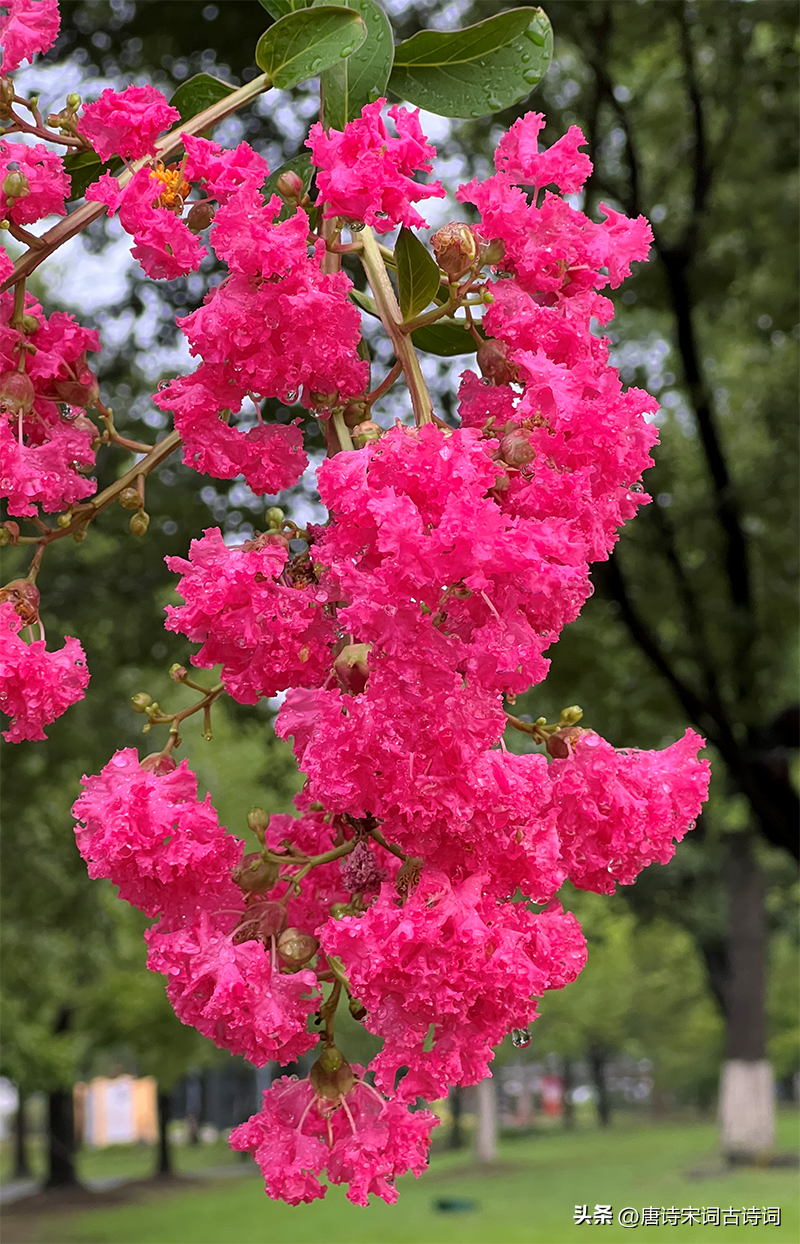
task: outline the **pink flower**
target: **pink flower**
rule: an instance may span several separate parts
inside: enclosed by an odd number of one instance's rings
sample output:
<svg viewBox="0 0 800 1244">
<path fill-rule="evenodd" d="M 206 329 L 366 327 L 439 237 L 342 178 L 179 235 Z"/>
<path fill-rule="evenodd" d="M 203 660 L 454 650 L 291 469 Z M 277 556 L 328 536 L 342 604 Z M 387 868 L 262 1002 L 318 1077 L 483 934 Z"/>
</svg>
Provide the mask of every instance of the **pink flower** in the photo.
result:
<svg viewBox="0 0 800 1244">
<path fill-rule="evenodd" d="M 270 696 L 300 682 L 315 686 L 330 676 L 332 659 L 331 650 L 336 636 L 313 589 L 293 582 L 286 541 L 282 536 L 265 536 L 240 547 L 226 547 L 218 528 L 206 530 L 202 540 L 192 541 L 188 561 L 177 557 L 167 558 L 168 567 L 184 576 L 177 588 L 187 604 L 167 608 L 167 628 L 185 634 L 190 640 L 204 642 L 193 663 L 205 669 L 222 664 L 222 679 L 229 693 L 241 703 L 255 703 L 262 695 Z"/>
<path fill-rule="evenodd" d="M 567 758 L 553 760 L 549 772 L 552 782 L 552 803 L 557 815 L 561 852 L 571 880 L 578 888 L 613 894 L 616 882 L 630 885 L 644 868 L 655 861 L 666 864 L 674 855 L 676 843 L 692 828 L 707 796 L 710 762 L 696 758 L 705 741 L 688 729 L 683 738 L 663 751 L 617 750 L 592 731 L 576 731 Z"/>
<path fill-rule="evenodd" d="M 389 231 L 399 224 L 409 227 L 426 228 L 426 222 L 412 206 L 414 202 L 432 197 L 444 197 L 445 191 L 439 181 L 424 185 L 413 179 L 416 171 L 430 172 L 435 149 L 428 144 L 419 124 L 419 109 L 413 112 L 395 105 L 387 113 L 395 123 L 397 137 L 390 136 L 381 117 L 384 98 L 363 107 L 361 116 L 347 124 L 343 132 L 332 130 L 327 133 L 319 123 L 312 126 L 306 145 L 311 148 L 313 163 L 318 167 L 317 180 L 320 203 L 326 204 L 325 217 L 343 216 L 346 220 L 362 221 L 380 232 Z"/>
<path fill-rule="evenodd" d="M 169 105 L 163 94 L 151 85 L 138 86 L 132 85 L 120 92 L 109 89 L 104 90 L 97 101 L 85 106 L 77 124 L 78 132 L 86 138 L 104 162 L 117 155 L 129 160 L 135 160 L 155 152 L 155 141 L 162 132 L 181 120 L 177 109 Z"/>
<path fill-rule="evenodd" d="M 315 973 L 307 967 L 288 974 L 279 970 L 277 956 L 259 940 L 236 941 L 233 934 L 245 905 L 240 891 L 231 882 L 211 888 L 205 900 L 179 906 L 145 934 L 149 949 L 148 967 L 167 976 L 167 995 L 180 1021 L 193 1026 L 219 1046 L 260 1066 L 272 1059 L 289 1063 L 314 1046 L 318 1035 L 307 1030 L 308 1017 L 320 1004 Z"/>
<path fill-rule="evenodd" d="M 7 499 L 8 512 L 13 515 L 27 516 L 36 514 L 37 503 L 46 512 L 58 512 L 96 492 L 97 481 L 75 469 L 78 465 L 89 469 L 94 466 L 95 454 L 91 447 L 94 431 L 61 418 L 47 427 L 26 419 L 22 426 L 34 435 L 43 434 L 41 443 L 19 443 L 16 424 L 10 424 L 0 413 L 0 494 Z M 90 422 L 81 416 L 84 424 Z"/>
<path fill-rule="evenodd" d="M 384 1047 L 372 1063 L 377 1085 L 400 1101 L 413 1102 L 418 1095 L 435 1099 L 446 1094 L 448 1084 L 473 1084 L 486 1077 L 493 1047 L 511 1028 L 527 1026 L 536 1016 L 536 997 L 575 978 L 585 962 L 585 944 L 575 917 L 556 906 L 536 916 L 520 904 L 498 903 L 481 895 L 486 878 L 477 874 L 454 886 L 443 872 L 425 868 L 405 902 L 400 905 L 396 885 L 384 883 L 378 899 L 361 917 L 347 916 L 328 924 L 322 933 L 322 949 L 340 958 L 355 996 L 367 1009 L 366 1027 L 384 1038 Z M 409 1070 L 394 1086 L 397 1073 L 404 1066 Z"/>
<path fill-rule="evenodd" d="M 184 170 L 187 180 L 193 183 L 204 182 L 208 197 L 225 204 L 242 186 L 262 186 L 270 173 L 265 159 L 244 142 L 229 150 L 223 150 L 213 141 L 186 133 L 183 138 L 186 159 Z"/>
<path fill-rule="evenodd" d="M 0 603 L 0 710 L 11 718 L 9 729 L 2 733 L 7 742 L 34 741 L 46 739 L 43 727 L 60 717 L 70 706 L 83 698 L 90 677 L 83 650 L 77 639 L 67 637 L 61 650 L 48 653 L 44 639 L 27 644 L 17 635 L 23 624 L 11 602 Z"/>
<path fill-rule="evenodd" d="M 70 194 L 70 181 L 60 156 L 40 143 L 30 146 L 21 142 L 10 143 L 0 140 L 0 215 L 21 226 L 28 225 L 50 215 L 66 215 L 65 200 Z M 15 175 L 20 179 L 22 192 L 15 195 L 3 191 L 2 187 Z"/>
<path fill-rule="evenodd" d="M 57 0 L 4 0 L 3 7 L 9 11 L 0 15 L 0 43 L 2 47 L 2 73 L 6 75 L 17 69 L 23 60 L 31 61 L 37 52 L 43 53 L 49 50 L 55 41 L 60 27 L 60 19 Z"/>
<path fill-rule="evenodd" d="M 197 779 L 184 762 L 161 775 L 140 766 L 137 752 L 130 748 L 116 752 L 100 775 L 81 779 L 84 791 L 73 806 L 78 847 L 87 864 L 90 878 L 107 877 L 119 888 L 119 896 L 153 916 L 176 903 L 178 894 L 183 902 L 228 883 L 231 870 L 241 857 L 242 843 L 220 826 L 209 796 L 202 803 L 197 800 Z"/>
<path fill-rule="evenodd" d="M 543 114 L 531 112 L 518 119 L 501 139 L 495 154 L 495 168 L 516 185 L 534 185 L 537 189 L 554 184 L 564 193 L 577 193 L 591 174 L 593 166 L 589 157 L 577 150 L 587 142 L 580 129 L 574 125 L 541 155 L 538 150 L 538 136 L 545 123 Z"/>
<path fill-rule="evenodd" d="M 104 173 L 86 192 L 86 200 L 105 203 L 108 216 L 119 210 L 121 225 L 135 239 L 132 253 L 148 276 L 157 280 L 168 280 L 197 270 L 206 251 L 197 236 L 191 232 L 181 218 L 184 200 L 190 189 L 179 170 L 165 167 L 159 163 L 155 170 L 140 168 L 123 189 L 116 177 Z"/>
<path fill-rule="evenodd" d="M 251 1153 L 261 1168 L 269 1196 L 296 1205 L 324 1196 L 327 1188 L 317 1178 L 326 1168 L 330 1183 L 349 1183 L 348 1201 L 366 1207 L 370 1193 L 391 1204 L 397 1201 L 396 1179 L 411 1170 L 418 1178 L 426 1166 L 431 1131 L 439 1121 L 427 1110 L 413 1112 L 397 1101 L 385 1100 L 360 1077 L 336 1098 L 319 1096 L 310 1081 L 286 1077 L 276 1080 L 263 1094 L 262 1110 L 232 1132 L 230 1142 L 234 1149 Z M 364 1068 L 354 1065 L 353 1072 L 363 1078 Z"/>
</svg>

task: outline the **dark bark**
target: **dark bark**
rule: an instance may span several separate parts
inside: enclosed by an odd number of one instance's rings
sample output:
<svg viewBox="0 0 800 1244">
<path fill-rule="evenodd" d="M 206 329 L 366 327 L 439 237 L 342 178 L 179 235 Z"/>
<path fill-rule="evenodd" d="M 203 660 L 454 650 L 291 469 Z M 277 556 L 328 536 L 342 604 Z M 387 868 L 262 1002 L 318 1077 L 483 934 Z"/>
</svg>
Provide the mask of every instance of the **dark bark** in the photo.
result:
<svg viewBox="0 0 800 1244">
<path fill-rule="evenodd" d="M 23 1180 L 32 1178 L 32 1172 L 29 1162 L 27 1148 L 27 1120 L 25 1107 L 26 1101 L 25 1095 L 20 1091 L 18 1108 L 15 1115 L 14 1126 L 14 1179 Z"/>
<path fill-rule="evenodd" d="M 605 1049 L 596 1043 L 589 1048 L 588 1058 L 592 1080 L 595 1090 L 597 1115 L 600 1126 L 604 1128 L 609 1126 L 611 1117 L 611 1106 L 605 1072 L 606 1068 L 607 1055 Z"/>
<path fill-rule="evenodd" d="M 48 1173 L 45 1188 L 78 1187 L 79 1183 L 75 1167 L 75 1147 L 73 1097 L 72 1089 L 58 1089 L 48 1094 Z"/>
<path fill-rule="evenodd" d="M 464 1136 L 462 1123 L 463 1105 L 463 1089 L 459 1086 L 451 1086 L 449 1094 L 449 1100 L 451 1115 L 451 1125 L 448 1140 L 448 1149 L 455 1150 L 464 1147 Z"/>
<path fill-rule="evenodd" d="M 562 1061 L 562 1112 L 563 1124 L 566 1129 L 573 1129 L 575 1125 L 575 1109 L 572 1094 L 574 1087 L 574 1068 L 572 1060 L 568 1057 L 564 1057 Z"/>
<path fill-rule="evenodd" d="M 168 1128 L 171 1118 L 171 1094 L 159 1088 L 157 1095 L 158 1123 L 158 1149 L 156 1169 L 156 1175 L 160 1177 L 171 1177 L 174 1173 L 171 1147 L 168 1135 Z"/>
<path fill-rule="evenodd" d="M 765 979 L 767 939 L 764 899 L 764 880 L 754 852 L 752 834 L 746 832 L 730 836 L 726 870 L 730 907 L 729 956 L 729 977 L 727 985 L 726 1041 L 728 1059 L 759 1061 L 766 1057 Z"/>
</svg>

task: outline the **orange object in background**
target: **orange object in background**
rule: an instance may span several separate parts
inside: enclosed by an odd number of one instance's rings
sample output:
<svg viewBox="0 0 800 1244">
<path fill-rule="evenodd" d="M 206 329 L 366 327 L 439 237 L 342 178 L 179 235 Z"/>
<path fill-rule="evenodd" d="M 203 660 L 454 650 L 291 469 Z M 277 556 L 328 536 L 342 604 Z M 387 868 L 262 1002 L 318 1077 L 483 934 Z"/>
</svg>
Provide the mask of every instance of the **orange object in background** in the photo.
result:
<svg viewBox="0 0 800 1244">
<path fill-rule="evenodd" d="M 135 1078 L 127 1074 L 112 1079 L 97 1077 L 88 1083 L 77 1083 L 74 1088 L 76 1130 L 86 1144 L 100 1149 L 109 1145 L 141 1142 L 154 1144 L 158 1136 L 157 1117 L 157 1085 L 154 1077 Z"/>
</svg>

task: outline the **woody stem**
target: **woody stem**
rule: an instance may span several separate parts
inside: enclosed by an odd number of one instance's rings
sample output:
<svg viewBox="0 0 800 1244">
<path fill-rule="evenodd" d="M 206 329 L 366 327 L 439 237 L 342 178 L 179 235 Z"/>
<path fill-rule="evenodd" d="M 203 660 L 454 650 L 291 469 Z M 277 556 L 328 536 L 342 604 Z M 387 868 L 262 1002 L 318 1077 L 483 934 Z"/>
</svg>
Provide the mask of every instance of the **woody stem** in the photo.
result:
<svg viewBox="0 0 800 1244">
<path fill-rule="evenodd" d="M 418 426 L 432 422 L 432 406 L 416 353 L 409 338 L 402 330 L 402 316 L 382 257 L 380 248 L 371 229 L 367 227 L 362 234 L 363 249 L 361 258 L 381 319 L 392 342 L 396 357 L 403 370 L 411 398 L 416 422 Z"/>
</svg>

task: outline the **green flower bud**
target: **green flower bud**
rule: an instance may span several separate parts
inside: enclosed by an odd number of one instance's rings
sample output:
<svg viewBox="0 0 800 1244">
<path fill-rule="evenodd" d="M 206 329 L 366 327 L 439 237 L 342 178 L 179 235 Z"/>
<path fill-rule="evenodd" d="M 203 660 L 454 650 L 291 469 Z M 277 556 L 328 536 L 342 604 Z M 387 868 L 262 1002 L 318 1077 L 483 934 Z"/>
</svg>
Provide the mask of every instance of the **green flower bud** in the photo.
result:
<svg viewBox="0 0 800 1244">
<path fill-rule="evenodd" d="M 66 512 L 59 515 L 56 521 L 58 526 L 62 529 L 68 528 L 73 520 L 73 516 L 71 512 Z"/>
<path fill-rule="evenodd" d="M 119 495 L 118 499 L 119 503 L 124 509 L 131 510 L 138 510 L 141 505 L 141 498 L 138 490 L 134 487 L 126 487 Z"/>
<path fill-rule="evenodd" d="M 138 713 L 144 713 L 152 704 L 152 698 L 147 692 L 141 692 L 134 695 L 131 699 L 131 703 L 134 710 Z"/>
<path fill-rule="evenodd" d="M 19 170 L 9 170 L 3 179 L 1 187 L 3 195 L 8 199 L 13 200 L 26 197 L 30 194 L 30 185 L 26 175 Z"/>
<path fill-rule="evenodd" d="M 231 875 L 234 883 L 247 893 L 262 893 L 272 889 L 278 878 L 279 868 L 278 864 L 271 861 L 265 861 L 257 851 L 245 855 L 240 862 L 232 871 Z"/>
<path fill-rule="evenodd" d="M 285 513 L 279 506 L 271 506 L 266 509 L 265 516 L 266 520 L 270 528 L 279 529 L 285 518 Z"/>
<path fill-rule="evenodd" d="M 145 511 L 142 511 L 132 516 L 129 526 L 132 534 L 137 537 L 141 537 L 145 535 L 149 527 L 150 517 Z"/>
<path fill-rule="evenodd" d="M 359 449 L 370 443 L 374 443 L 381 439 L 383 431 L 378 424 L 371 420 L 368 420 L 355 426 L 352 433 L 352 440 L 355 447 Z"/>
</svg>

